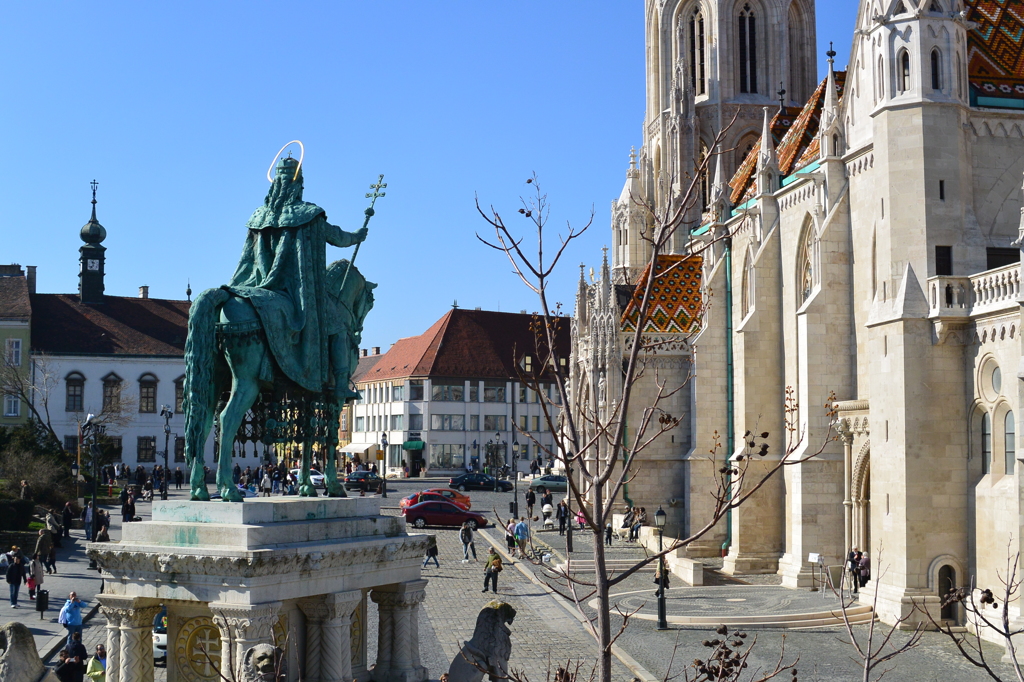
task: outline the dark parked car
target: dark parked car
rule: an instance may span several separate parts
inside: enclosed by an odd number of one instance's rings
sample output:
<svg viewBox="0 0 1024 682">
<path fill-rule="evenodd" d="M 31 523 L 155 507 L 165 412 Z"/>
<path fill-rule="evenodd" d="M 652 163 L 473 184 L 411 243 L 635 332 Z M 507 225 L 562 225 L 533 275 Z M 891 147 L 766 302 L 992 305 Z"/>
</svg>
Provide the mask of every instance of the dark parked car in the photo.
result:
<svg viewBox="0 0 1024 682">
<path fill-rule="evenodd" d="M 488 526 L 486 518 L 477 513 L 465 510 L 449 502 L 429 501 L 407 507 L 402 509 L 402 514 L 415 528 L 423 528 L 427 526 L 450 526 L 459 527 L 467 520 L 473 528 Z"/>
<path fill-rule="evenodd" d="M 380 489 L 384 482 L 379 475 L 370 471 L 355 471 L 345 477 L 344 486 L 346 490 L 360 490 L 368 492 L 379 492 Z"/>
<path fill-rule="evenodd" d="M 467 473 L 450 479 L 449 484 L 450 488 L 462 491 L 471 490 L 495 490 L 495 477 L 481 473 Z M 513 490 L 513 483 L 503 480 L 497 480 L 498 490 L 506 492 Z"/>
<path fill-rule="evenodd" d="M 566 492 L 568 488 L 566 477 L 558 475 L 547 475 L 534 479 L 530 484 L 530 488 L 536 490 L 543 488 L 551 492 Z"/>
</svg>

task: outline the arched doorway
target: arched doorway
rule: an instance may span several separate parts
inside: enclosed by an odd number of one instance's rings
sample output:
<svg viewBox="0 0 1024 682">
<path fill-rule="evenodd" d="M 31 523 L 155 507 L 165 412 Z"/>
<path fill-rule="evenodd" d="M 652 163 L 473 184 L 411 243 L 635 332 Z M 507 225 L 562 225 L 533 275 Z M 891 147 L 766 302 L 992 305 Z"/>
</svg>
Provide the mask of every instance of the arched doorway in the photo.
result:
<svg viewBox="0 0 1024 682">
<path fill-rule="evenodd" d="M 943 603 L 941 608 L 940 617 L 942 621 L 951 622 L 955 625 L 959 625 L 958 618 L 958 605 L 956 602 L 946 603 L 947 597 L 950 591 L 958 587 L 956 570 L 951 565 L 945 564 L 939 568 L 937 584 L 938 594 Z"/>
<path fill-rule="evenodd" d="M 870 547 L 870 444 L 866 441 L 857 457 L 853 473 L 852 484 L 853 528 L 853 537 L 854 545 L 863 551 L 869 551 Z"/>
</svg>

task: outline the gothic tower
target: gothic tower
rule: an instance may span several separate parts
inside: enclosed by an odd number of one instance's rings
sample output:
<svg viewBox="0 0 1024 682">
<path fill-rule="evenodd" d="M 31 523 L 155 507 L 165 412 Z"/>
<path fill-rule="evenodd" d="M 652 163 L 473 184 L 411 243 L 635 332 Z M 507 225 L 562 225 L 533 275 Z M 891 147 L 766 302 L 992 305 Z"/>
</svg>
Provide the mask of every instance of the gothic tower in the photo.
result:
<svg viewBox="0 0 1024 682">
<path fill-rule="evenodd" d="M 81 228 L 80 237 L 84 243 L 80 248 L 80 261 L 79 290 L 81 303 L 92 304 L 103 303 L 104 286 L 105 248 L 102 243 L 106 236 L 105 228 L 98 221 L 96 215 L 96 190 L 99 184 L 95 180 L 91 183 L 93 195 L 91 219 Z"/>
<path fill-rule="evenodd" d="M 714 178 L 717 163 L 710 162 L 693 220 L 697 221 L 710 200 L 715 184 L 722 184 L 730 178 L 751 149 L 759 145 L 764 106 L 802 106 L 816 88 L 814 0 L 646 0 L 647 100 L 640 168 L 647 199 L 662 207 L 685 191 L 702 160 L 718 145 L 724 151 L 721 166 L 726 178 Z M 725 134 L 716 143 L 716 136 L 727 127 Z"/>
</svg>

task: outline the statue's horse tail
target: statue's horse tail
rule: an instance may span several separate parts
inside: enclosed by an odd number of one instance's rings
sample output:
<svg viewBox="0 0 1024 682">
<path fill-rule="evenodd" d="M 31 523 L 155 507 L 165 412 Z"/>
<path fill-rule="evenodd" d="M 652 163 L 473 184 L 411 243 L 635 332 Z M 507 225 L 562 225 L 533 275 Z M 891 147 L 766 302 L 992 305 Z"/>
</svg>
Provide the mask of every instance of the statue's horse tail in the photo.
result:
<svg viewBox="0 0 1024 682">
<path fill-rule="evenodd" d="M 230 295 L 224 288 L 207 289 L 199 294 L 191 307 L 188 322 L 188 331 L 185 349 L 185 361 L 186 367 L 184 385 L 185 419 L 185 447 L 186 461 L 191 465 L 197 459 L 202 462 L 205 443 L 214 407 L 214 374 L 216 358 L 216 338 L 215 329 L 219 307 L 229 299 Z"/>
</svg>

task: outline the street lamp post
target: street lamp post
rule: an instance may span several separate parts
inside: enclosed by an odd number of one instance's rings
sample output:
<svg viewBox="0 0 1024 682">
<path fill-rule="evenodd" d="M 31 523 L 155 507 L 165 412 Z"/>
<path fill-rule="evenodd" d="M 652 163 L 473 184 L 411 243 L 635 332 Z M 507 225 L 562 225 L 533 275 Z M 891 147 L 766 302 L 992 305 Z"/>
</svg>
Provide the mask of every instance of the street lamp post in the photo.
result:
<svg viewBox="0 0 1024 682">
<path fill-rule="evenodd" d="M 657 607 L 658 613 L 658 621 L 657 630 L 668 630 L 666 607 L 665 582 L 666 584 L 664 555 L 659 555 L 659 575 L 658 603 Z M 655 524 L 658 530 L 659 544 L 659 554 L 663 551 L 663 534 L 666 523 L 667 516 L 660 505 L 658 510 L 654 515 Z"/>
<path fill-rule="evenodd" d="M 97 441 L 105 432 L 105 425 L 97 424 L 92 421 L 94 417 L 90 414 L 82 428 L 84 436 L 83 440 L 89 440 L 90 454 L 92 462 L 93 475 L 92 496 L 92 507 L 93 511 L 91 537 L 96 538 L 99 519 L 97 501 L 97 493 L 99 477 L 99 463 L 100 447 Z M 90 560 L 89 568 L 94 570 L 98 568 L 95 560 Z"/>
<path fill-rule="evenodd" d="M 165 438 L 164 461 L 164 469 L 161 484 L 161 500 L 167 500 L 168 498 L 169 453 L 168 455 L 170 430 L 169 422 L 173 416 L 173 412 L 168 405 L 162 405 L 160 414 L 165 420 L 164 430 Z"/>
<path fill-rule="evenodd" d="M 76 501 L 79 497 L 79 477 L 80 469 L 79 465 L 77 461 L 73 461 L 70 466 L 70 470 L 76 486 Z"/>
<path fill-rule="evenodd" d="M 387 497 L 386 482 L 386 459 L 387 455 L 388 441 L 386 433 L 382 431 L 380 440 L 381 442 L 381 447 L 385 458 L 382 462 L 381 467 L 382 479 L 380 487 L 381 489 L 381 498 L 386 499 Z"/>
<path fill-rule="evenodd" d="M 518 477 L 515 471 L 515 466 L 517 463 L 520 445 L 516 439 L 512 444 L 513 460 L 513 471 L 514 497 L 512 509 L 512 516 L 519 519 L 518 494 L 518 486 L 517 488 Z"/>
</svg>

